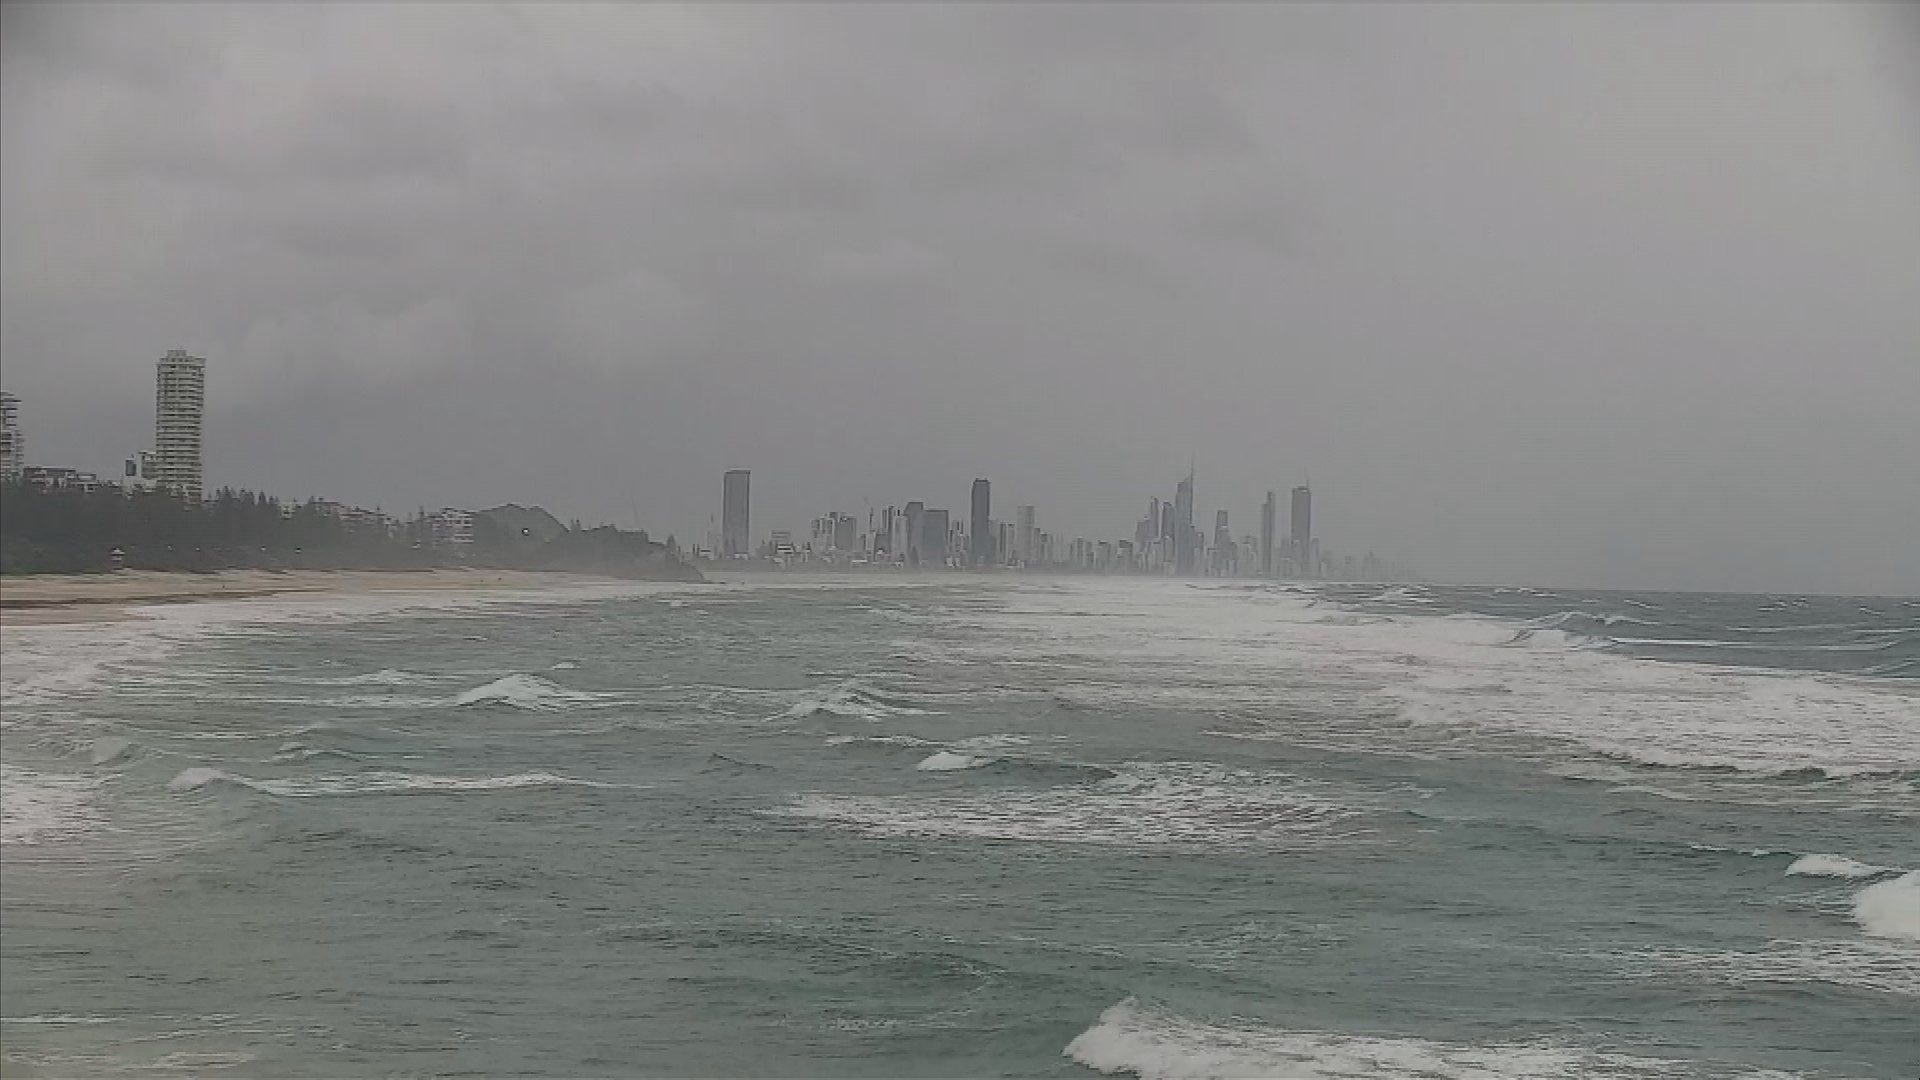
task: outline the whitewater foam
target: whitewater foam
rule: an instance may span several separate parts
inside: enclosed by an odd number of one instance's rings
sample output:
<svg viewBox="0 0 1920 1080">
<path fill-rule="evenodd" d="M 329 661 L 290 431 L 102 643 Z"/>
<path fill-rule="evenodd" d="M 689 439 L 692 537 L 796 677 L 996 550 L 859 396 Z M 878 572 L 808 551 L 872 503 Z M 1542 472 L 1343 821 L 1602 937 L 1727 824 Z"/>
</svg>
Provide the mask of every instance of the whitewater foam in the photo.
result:
<svg viewBox="0 0 1920 1080">
<path fill-rule="evenodd" d="M 463 692 L 450 701 L 453 706 L 471 706 L 497 704 L 533 711 L 557 711 L 573 706 L 604 701 L 606 696 L 595 693 L 570 690 L 540 676 L 515 673 Z"/>
<path fill-rule="evenodd" d="M 0 844 L 26 846 L 56 843 L 77 838 L 96 829 L 102 820 L 95 796 L 97 782 L 88 777 L 36 772 L 0 762 Z"/>
<path fill-rule="evenodd" d="M 183 770 L 167 786 L 175 792 L 190 792 L 223 781 L 271 795 L 292 798 L 310 798 L 334 796 L 481 792 L 553 787 L 610 788 L 620 786 L 541 772 L 529 772 L 501 776 L 457 777 L 385 771 L 293 778 L 260 778 L 243 776 L 213 767 L 196 767 Z"/>
<path fill-rule="evenodd" d="M 1298 1080 L 1631 1080 L 1712 1075 L 1692 1063 L 1629 1056 L 1541 1042 L 1474 1045 L 1405 1038 L 1280 1029 L 1245 1020 L 1205 1023 L 1128 999 L 1105 1010 L 1095 1024 L 1066 1045 L 1064 1056 L 1106 1074 L 1132 1073 L 1144 1080 L 1199 1080 L 1203 1078 L 1286 1078 Z"/>
<path fill-rule="evenodd" d="M 1867 886 L 1856 895 L 1853 913 L 1855 919 L 1867 934 L 1878 937 L 1920 941 L 1920 872 L 1908 872 L 1894 879 Z"/>
<path fill-rule="evenodd" d="M 777 813 L 846 828 L 873 837 L 971 838 L 1102 846 L 1159 851 L 1284 851 L 1368 841 L 1373 833 L 1360 820 L 1367 812 L 1360 797 L 1283 774 L 1250 772 L 1197 763 L 1169 762 L 1123 764 L 1108 770 L 1038 762 L 1021 764 L 1049 772 L 1062 770 L 1093 782 L 1031 788 L 1019 787 L 944 796 L 888 796 L 805 793 Z M 968 768 L 1000 764 L 992 760 Z"/>
<path fill-rule="evenodd" d="M 1802 856 L 1787 868 L 1786 875 L 1851 879 L 1869 877 L 1894 872 L 1892 868 L 1862 863 L 1844 856 L 1817 853 Z"/>
<path fill-rule="evenodd" d="M 929 756 L 914 766 L 919 771 L 954 771 L 972 769 L 992 764 L 998 759 L 987 756 L 966 755 L 949 751 L 942 751 Z"/>
<path fill-rule="evenodd" d="M 781 715 L 785 718 L 800 719 L 823 714 L 878 722 L 894 716 L 931 715 L 930 711 L 886 701 L 884 697 L 856 680 L 846 680 L 824 689 L 814 689 L 803 692 L 802 697 Z"/>
</svg>

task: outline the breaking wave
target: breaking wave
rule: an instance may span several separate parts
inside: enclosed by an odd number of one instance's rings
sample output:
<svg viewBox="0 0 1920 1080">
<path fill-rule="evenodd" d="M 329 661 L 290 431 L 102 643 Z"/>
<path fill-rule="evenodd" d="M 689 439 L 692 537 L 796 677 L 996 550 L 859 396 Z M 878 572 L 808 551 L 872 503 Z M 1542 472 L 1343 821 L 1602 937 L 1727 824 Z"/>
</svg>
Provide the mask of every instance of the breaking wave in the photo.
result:
<svg viewBox="0 0 1920 1080">
<path fill-rule="evenodd" d="M 1878 937 L 1920 941 L 1920 872 L 1907 872 L 1897 878 L 1866 887 L 1856 895 L 1853 916 L 1867 934 Z"/>
<path fill-rule="evenodd" d="M 1842 856 L 1827 854 L 1812 854 L 1802 856 L 1785 870 L 1786 875 L 1852 879 L 1870 877 L 1893 872 L 1893 868 L 1867 864 Z"/>
<path fill-rule="evenodd" d="M 1638 1057 L 1539 1042 L 1482 1044 L 1449 1043 L 1416 1038 L 1358 1035 L 1279 1029 L 1243 1019 L 1216 1023 L 1196 1020 L 1127 999 L 1105 1010 L 1096 1023 L 1065 1046 L 1064 1056 L 1105 1074 L 1132 1074 L 1144 1080 L 1198 1080 L 1202 1078 L 1248 1078 L 1414 1080 L 1627 1080 L 1686 1077 L 1756 1075 L 1750 1072 L 1702 1071 L 1697 1063 Z"/>
<path fill-rule="evenodd" d="M 537 676 L 515 673 L 460 693 L 449 703 L 455 706 L 504 705 L 532 711 L 555 711 L 574 706 L 603 701 L 606 696 L 595 693 L 569 690 L 547 679 Z"/>
<path fill-rule="evenodd" d="M 941 751 L 926 758 L 916 765 L 917 771 L 951 771 L 973 769 L 992 764 L 998 759 L 992 757 L 960 754 L 950 751 Z"/>
<path fill-rule="evenodd" d="M 915 766 L 918 771 L 928 772 L 979 771 L 1007 777 L 1049 780 L 1094 781 L 1114 778 L 1117 773 L 1100 767 L 1076 763 L 961 753 L 950 750 L 943 750 L 927 757 Z"/>
<path fill-rule="evenodd" d="M 298 778 L 253 778 L 210 767 L 195 767 L 181 771 L 167 786 L 174 792 L 189 792 L 219 784 L 232 784 L 266 794 L 288 798 L 396 794 L 432 794 L 562 787 L 603 788 L 617 786 L 541 772 L 532 772 L 490 777 L 454 777 L 383 771 Z"/>
<path fill-rule="evenodd" d="M 853 680 L 847 680 L 820 691 L 809 691 L 783 714 L 786 718 L 801 719 L 818 715 L 828 715 L 877 721 L 896 716 L 930 715 L 929 711 L 908 705 Z"/>
</svg>

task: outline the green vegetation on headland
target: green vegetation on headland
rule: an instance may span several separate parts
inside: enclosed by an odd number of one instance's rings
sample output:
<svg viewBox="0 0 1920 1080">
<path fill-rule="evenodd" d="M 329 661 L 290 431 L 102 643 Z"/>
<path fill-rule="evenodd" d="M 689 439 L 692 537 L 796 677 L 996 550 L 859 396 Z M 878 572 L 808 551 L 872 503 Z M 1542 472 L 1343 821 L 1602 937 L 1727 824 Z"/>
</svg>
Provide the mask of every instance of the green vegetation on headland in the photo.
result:
<svg viewBox="0 0 1920 1080">
<path fill-rule="evenodd" d="M 317 501 L 287 503 L 251 492 L 225 489 L 198 503 L 160 492 L 48 490 L 10 483 L 0 486 L 0 575 L 108 572 L 119 568 L 162 571 L 211 572 L 230 569 L 399 570 L 462 566 L 506 570 L 544 570 L 652 580 L 702 580 L 699 571 L 643 532 L 563 525 L 544 510 L 511 505 L 471 513 L 470 528 L 451 536 L 444 516 L 422 512 L 403 520 Z"/>
</svg>

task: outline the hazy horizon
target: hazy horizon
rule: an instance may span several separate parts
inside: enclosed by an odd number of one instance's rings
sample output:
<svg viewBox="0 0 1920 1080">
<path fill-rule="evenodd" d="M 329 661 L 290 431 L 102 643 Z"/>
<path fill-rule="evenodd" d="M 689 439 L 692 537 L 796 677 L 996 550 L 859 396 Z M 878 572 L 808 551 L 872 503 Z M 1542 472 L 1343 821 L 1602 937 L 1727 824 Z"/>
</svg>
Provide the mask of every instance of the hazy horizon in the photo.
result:
<svg viewBox="0 0 1920 1080">
<path fill-rule="evenodd" d="M 1255 530 L 1264 493 L 1313 480 L 1316 534 L 1341 553 L 1373 551 L 1435 579 L 1625 588 L 1916 594 L 1920 583 L 1920 24 L 1891 6 L 781 7 L 214 6 L 9 4 L 2 8 L 0 384 L 19 397 L 30 460 L 107 471 L 151 441 L 153 363 L 171 347 L 208 358 L 207 483 L 386 507 L 526 505 L 696 541 L 718 510 L 724 469 L 753 470 L 753 534 L 915 498 L 962 513 L 973 477 L 992 478 L 996 518 L 1032 502 L 1044 530 L 1117 540 L 1197 462 L 1196 522 L 1229 509 L 1235 537 Z"/>
</svg>

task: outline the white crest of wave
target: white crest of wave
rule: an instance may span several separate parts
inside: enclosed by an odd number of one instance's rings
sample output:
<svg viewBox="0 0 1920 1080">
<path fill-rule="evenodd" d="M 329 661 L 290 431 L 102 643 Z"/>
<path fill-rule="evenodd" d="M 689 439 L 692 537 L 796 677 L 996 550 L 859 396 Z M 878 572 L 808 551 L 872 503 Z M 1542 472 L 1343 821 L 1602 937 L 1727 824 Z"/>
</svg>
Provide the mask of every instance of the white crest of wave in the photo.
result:
<svg viewBox="0 0 1920 1080">
<path fill-rule="evenodd" d="M 917 771 L 954 771 L 971 769 L 991 764 L 998 759 L 992 757 L 962 754 L 949 751 L 941 751 L 926 758 L 916 765 Z"/>
<path fill-rule="evenodd" d="M 1081 1064 L 1107 1074 L 1131 1073 L 1145 1080 L 1198 1080 L 1202 1078 L 1288 1078 L 1292 1080 L 1568 1080 L 1674 1077 L 1685 1075 L 1684 1063 L 1603 1053 L 1581 1048 L 1526 1043 L 1479 1045 L 1445 1043 L 1431 1040 L 1284 1030 L 1248 1022 L 1208 1023 L 1142 1005 L 1130 998 L 1105 1010 L 1096 1024 L 1072 1040 L 1062 1053 Z"/>
<path fill-rule="evenodd" d="M 601 694 L 569 690 L 540 676 L 515 673 L 463 692 L 453 699 L 453 705 L 503 704 L 529 710 L 550 711 L 601 700 Z"/>
<path fill-rule="evenodd" d="M 1854 918 L 1868 934 L 1881 937 L 1920 941 L 1920 872 L 1909 871 L 1896 878 L 1868 886 L 1855 896 Z"/>
<path fill-rule="evenodd" d="M 845 680 L 823 690 L 809 690 L 783 714 L 786 718 L 799 719 L 822 714 L 873 721 L 879 721 L 892 716 L 929 715 L 927 710 L 891 703 L 856 680 Z"/>
<path fill-rule="evenodd" d="M 222 770 L 210 767 L 193 767 L 181 771 L 167 785 L 170 791 L 190 791 L 199 789 L 217 781 L 231 778 L 229 774 Z"/>
<path fill-rule="evenodd" d="M 211 767 L 196 767 L 181 771 L 168 786 L 171 791 L 193 791 L 219 781 L 237 784 L 263 793 L 290 798 L 388 794 L 477 792 L 547 787 L 604 787 L 613 786 L 544 772 L 531 772 L 489 777 L 456 777 L 386 771 L 293 778 L 258 778 L 242 776 Z"/>
<path fill-rule="evenodd" d="M 1892 868 L 1862 863 L 1844 856 L 1817 853 L 1802 856 L 1789 866 L 1785 873 L 1791 876 L 1803 876 L 1845 878 L 1862 878 L 1892 872 Z"/>
</svg>

